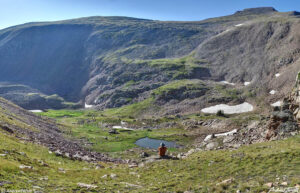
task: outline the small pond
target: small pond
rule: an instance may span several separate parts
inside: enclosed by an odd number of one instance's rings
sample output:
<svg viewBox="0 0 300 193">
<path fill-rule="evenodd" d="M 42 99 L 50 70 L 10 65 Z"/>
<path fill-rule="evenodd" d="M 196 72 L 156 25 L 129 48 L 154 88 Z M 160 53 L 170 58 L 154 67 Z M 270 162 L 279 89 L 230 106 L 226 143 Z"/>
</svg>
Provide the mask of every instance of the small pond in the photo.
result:
<svg viewBox="0 0 300 193">
<path fill-rule="evenodd" d="M 179 148 L 180 146 L 181 145 L 177 145 L 175 142 L 162 140 L 157 139 L 153 139 L 146 137 L 147 138 L 142 138 L 136 141 L 135 143 L 136 145 L 144 148 L 157 149 L 160 145 L 160 143 L 164 143 L 165 144 L 167 148 Z"/>
</svg>

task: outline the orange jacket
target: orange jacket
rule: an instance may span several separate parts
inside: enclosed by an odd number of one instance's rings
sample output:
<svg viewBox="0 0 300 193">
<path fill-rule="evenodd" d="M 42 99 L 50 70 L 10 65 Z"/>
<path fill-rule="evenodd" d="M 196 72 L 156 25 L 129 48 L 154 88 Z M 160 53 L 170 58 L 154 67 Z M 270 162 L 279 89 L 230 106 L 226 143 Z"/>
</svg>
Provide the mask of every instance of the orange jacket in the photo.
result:
<svg viewBox="0 0 300 193">
<path fill-rule="evenodd" d="M 159 147 L 158 149 L 160 157 L 161 156 L 165 156 L 167 149 L 166 147 Z"/>
</svg>

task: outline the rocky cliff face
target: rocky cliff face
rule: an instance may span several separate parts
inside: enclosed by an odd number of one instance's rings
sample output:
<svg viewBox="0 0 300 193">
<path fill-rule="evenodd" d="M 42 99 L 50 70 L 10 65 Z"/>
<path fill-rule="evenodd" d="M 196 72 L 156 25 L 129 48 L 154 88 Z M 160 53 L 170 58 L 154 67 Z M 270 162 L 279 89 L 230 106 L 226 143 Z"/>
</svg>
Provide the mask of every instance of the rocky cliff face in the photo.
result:
<svg viewBox="0 0 300 193">
<path fill-rule="evenodd" d="M 300 115 L 299 104 L 300 106 L 300 73 L 298 73 L 295 84 L 291 92 L 284 98 L 281 106 L 279 107 L 275 107 L 273 112 L 272 112 L 270 121 L 269 121 L 266 139 L 271 140 L 284 138 L 296 135 L 299 131 Z"/>
<path fill-rule="evenodd" d="M 291 111 L 292 112 L 295 119 L 299 124 L 300 122 L 300 72 L 298 72 L 298 73 L 295 84 L 291 93 L 290 94 L 284 101 Z"/>
</svg>

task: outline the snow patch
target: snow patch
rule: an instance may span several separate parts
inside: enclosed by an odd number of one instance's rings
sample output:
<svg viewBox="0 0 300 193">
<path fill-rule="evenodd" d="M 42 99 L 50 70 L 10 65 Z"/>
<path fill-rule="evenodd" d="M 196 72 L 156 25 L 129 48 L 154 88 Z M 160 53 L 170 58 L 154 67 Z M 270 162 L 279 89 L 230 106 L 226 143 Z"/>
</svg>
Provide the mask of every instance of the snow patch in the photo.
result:
<svg viewBox="0 0 300 193">
<path fill-rule="evenodd" d="M 245 24 L 240 23 L 242 24 L 238 24 L 234 26 L 236 27 L 243 26 Z"/>
<path fill-rule="evenodd" d="M 224 133 L 216 134 L 213 136 L 218 137 L 222 137 L 236 134 L 237 133 L 237 129 L 234 129 L 234 130 Z M 212 135 L 207 135 L 205 139 L 204 140 L 205 142 L 211 140 L 212 139 Z"/>
<path fill-rule="evenodd" d="M 91 108 L 95 106 L 93 105 L 88 105 L 86 102 L 85 104 L 85 108 Z"/>
<path fill-rule="evenodd" d="M 280 107 L 282 105 L 282 101 L 278 101 L 272 104 L 271 105 L 271 106 L 276 107 Z"/>
<path fill-rule="evenodd" d="M 244 86 L 246 86 L 250 84 L 252 82 L 244 82 Z"/>
<path fill-rule="evenodd" d="M 224 84 L 233 85 L 234 87 L 235 83 L 231 83 L 227 81 L 219 81 Z"/>
<path fill-rule="evenodd" d="M 216 113 L 220 110 L 221 110 L 226 114 L 230 114 L 243 113 L 253 111 L 253 109 L 254 109 L 252 105 L 246 102 L 243 103 L 238 105 L 230 106 L 225 104 L 221 104 L 217 105 L 202 109 L 201 111 L 204 113 L 208 113 L 212 114 Z"/>
<path fill-rule="evenodd" d="M 111 128 L 115 129 L 119 129 L 128 130 L 132 130 L 133 132 L 134 129 L 129 128 L 121 126 L 114 126 Z"/>
<path fill-rule="evenodd" d="M 279 77 L 280 75 L 280 73 L 276 73 L 275 76 L 275 77 Z"/>
<path fill-rule="evenodd" d="M 278 91 L 273 90 L 272 89 L 269 93 L 272 95 L 273 95 Z"/>
<path fill-rule="evenodd" d="M 205 142 L 210 140 L 211 138 L 212 140 L 212 135 L 207 135 L 205 139 L 204 140 Z"/>
<path fill-rule="evenodd" d="M 231 131 L 225 133 L 215 134 L 216 137 L 221 137 L 225 136 L 234 135 L 236 132 L 237 134 L 237 129 L 235 129 Z"/>
<path fill-rule="evenodd" d="M 44 111 L 40 110 L 28 110 L 31 112 L 36 113 L 40 113 Z"/>
</svg>

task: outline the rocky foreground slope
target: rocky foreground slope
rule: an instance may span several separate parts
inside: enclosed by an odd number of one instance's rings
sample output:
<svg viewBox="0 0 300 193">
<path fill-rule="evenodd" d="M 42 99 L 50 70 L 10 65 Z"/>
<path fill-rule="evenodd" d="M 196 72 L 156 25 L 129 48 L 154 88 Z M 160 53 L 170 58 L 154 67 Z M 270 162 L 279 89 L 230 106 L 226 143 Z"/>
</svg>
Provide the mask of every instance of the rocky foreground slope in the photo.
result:
<svg viewBox="0 0 300 193">
<path fill-rule="evenodd" d="M 232 15 L 195 22 L 170 22 L 121 17 L 93 17 L 54 22 L 29 23 L 8 28 L 0 31 L 0 81 L 10 85 L 20 84 L 30 87 L 32 91 L 25 92 L 15 87 L 10 93 L 0 93 L 0 95 L 28 109 L 43 108 L 55 108 L 76 107 L 65 102 L 80 102 L 82 108 L 85 104 L 95 106 L 99 109 L 118 107 L 143 101 L 156 95 L 154 103 L 162 107 L 160 114 L 174 114 L 184 112 L 195 112 L 205 107 L 219 103 L 238 103 L 249 100 L 256 104 L 261 96 L 266 98 L 265 103 L 273 103 L 282 98 L 291 88 L 291 83 L 295 74 L 300 68 L 298 64 L 299 52 L 298 35 L 299 20 L 297 12 L 278 13 L 274 8 L 254 8 L 237 12 Z M 232 90 L 230 97 L 211 99 L 211 93 L 192 89 L 174 87 L 174 81 L 201 80 L 207 88 L 221 81 L 226 81 Z M 154 92 L 155 89 L 168 87 L 171 83 L 174 92 L 179 91 L 186 94 L 169 98 Z M 63 98 L 51 103 L 47 102 L 47 96 L 56 94 Z"/>
<path fill-rule="evenodd" d="M 2 98 L 0 98 L 0 128 L 2 133 L 6 133 L 15 137 L 23 141 L 31 142 L 35 143 L 40 144 L 47 147 L 52 152 L 59 156 L 64 156 L 75 160 L 96 161 L 102 161 L 121 162 L 121 160 L 113 159 L 108 158 L 107 155 L 91 151 L 83 147 L 84 141 L 75 140 L 69 139 L 66 135 L 66 130 L 64 130 L 62 125 L 58 126 L 54 120 L 38 116 L 9 102 Z"/>
</svg>

